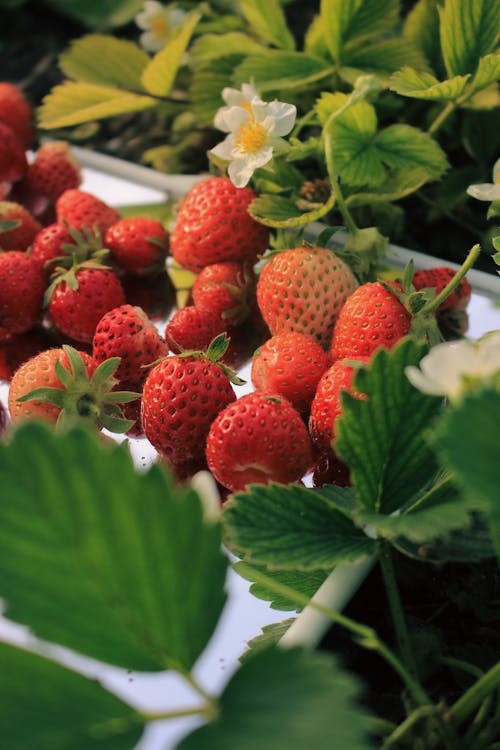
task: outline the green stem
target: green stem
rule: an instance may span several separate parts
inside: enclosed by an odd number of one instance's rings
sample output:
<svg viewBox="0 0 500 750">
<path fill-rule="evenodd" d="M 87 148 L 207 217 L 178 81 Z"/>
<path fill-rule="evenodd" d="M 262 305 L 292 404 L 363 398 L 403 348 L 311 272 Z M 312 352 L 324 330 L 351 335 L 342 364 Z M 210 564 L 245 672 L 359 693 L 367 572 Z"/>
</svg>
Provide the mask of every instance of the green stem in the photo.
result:
<svg viewBox="0 0 500 750">
<path fill-rule="evenodd" d="M 316 610 L 335 623 L 347 629 L 356 636 L 359 644 L 365 648 L 375 651 L 389 664 L 400 677 L 408 689 L 417 705 L 425 705 L 430 702 L 422 687 L 405 666 L 380 638 L 376 632 L 371 627 L 361 624 L 337 611 L 317 603 L 305 595 L 289 586 L 273 579 L 250 565 L 246 564 L 245 569 L 252 577 L 252 581 L 264 584 L 272 591 L 285 597 L 301 607 L 309 606 Z"/>
<path fill-rule="evenodd" d="M 208 706 L 199 706 L 201 707 L 196 707 L 170 711 L 146 712 L 140 712 L 141 717 L 146 721 L 153 721 L 179 718 L 191 716 L 207 716 L 207 718 L 211 716 L 211 713 Z"/>
<path fill-rule="evenodd" d="M 428 134 L 433 135 L 437 132 L 442 125 L 449 116 L 455 109 L 457 105 L 456 102 L 448 102 L 446 106 L 442 110 L 432 123 L 428 129 Z"/>
<path fill-rule="evenodd" d="M 391 747 L 402 739 L 406 733 L 410 731 L 416 723 L 427 717 L 430 717 L 436 714 L 437 708 L 433 705 L 425 705 L 417 708 L 399 725 L 385 741 L 382 746 L 382 750 L 385 750 Z"/>
<path fill-rule="evenodd" d="M 456 725 L 460 725 L 470 714 L 478 706 L 479 706 L 492 691 L 500 687 L 500 661 L 487 672 L 452 705 L 446 714 Z"/>
<path fill-rule="evenodd" d="M 323 131 L 325 154 L 327 169 L 332 188 L 335 195 L 337 206 L 343 218 L 343 221 L 348 231 L 353 235 L 357 234 L 359 230 L 345 202 L 339 182 L 333 160 L 331 144 L 331 135 L 328 131 L 329 119 L 326 124 Z"/>
<path fill-rule="evenodd" d="M 481 251 L 481 246 L 477 244 L 473 246 L 462 265 L 457 271 L 451 280 L 437 296 L 428 302 L 424 306 L 420 311 L 421 316 L 434 312 L 439 306 L 451 293 L 474 264 L 479 256 Z"/>
<path fill-rule="evenodd" d="M 387 543 L 381 542 L 379 546 L 379 559 L 387 596 L 394 626 L 400 655 L 413 676 L 417 678 L 417 671 L 416 664 L 410 641 L 395 573 L 391 550 Z"/>
</svg>

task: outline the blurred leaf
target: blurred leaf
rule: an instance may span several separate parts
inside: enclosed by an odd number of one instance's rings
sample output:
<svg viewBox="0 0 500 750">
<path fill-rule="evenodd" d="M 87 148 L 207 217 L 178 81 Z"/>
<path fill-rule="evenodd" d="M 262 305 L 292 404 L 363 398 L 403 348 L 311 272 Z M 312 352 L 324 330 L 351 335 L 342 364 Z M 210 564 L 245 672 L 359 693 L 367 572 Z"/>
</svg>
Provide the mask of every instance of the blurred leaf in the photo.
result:
<svg viewBox="0 0 500 750">
<path fill-rule="evenodd" d="M 401 70 L 393 74 L 390 80 L 390 89 L 401 95 L 419 99 L 424 99 L 438 101 L 454 101 L 462 95 L 466 87 L 470 77 L 469 75 L 459 76 L 455 76 L 447 80 L 439 82 L 433 75 L 423 71 L 418 71 L 410 67 L 403 67 Z"/>
<path fill-rule="evenodd" d="M 239 85 L 252 79 L 260 93 L 271 91 L 292 90 L 296 88 L 303 88 L 312 83 L 325 78 L 333 73 L 333 68 L 323 60 L 297 52 L 289 52 L 274 50 L 270 50 L 265 54 L 248 56 L 237 67 L 234 73 L 234 82 Z"/>
<path fill-rule="evenodd" d="M 448 531 L 444 536 L 437 536 L 426 542 L 422 543 L 412 540 L 408 537 L 399 537 L 393 540 L 394 546 L 404 554 L 428 563 L 465 562 L 476 562 L 494 557 L 495 553 L 492 542 L 492 533 L 484 514 L 478 515 L 472 513 L 469 527 Z"/>
<path fill-rule="evenodd" d="M 189 95 L 193 113 L 203 123 L 213 126 L 214 115 L 219 108 L 225 104 L 222 98 L 222 91 L 230 81 L 235 68 L 241 60 L 241 55 L 231 55 L 214 59 L 201 69 L 194 70 L 189 85 Z"/>
<path fill-rule="evenodd" d="M 226 34 L 205 34 L 197 38 L 194 42 L 190 50 L 190 63 L 194 68 L 198 68 L 213 60 L 230 55 L 238 55 L 242 57 L 252 54 L 258 54 L 266 51 L 268 49 L 263 46 L 250 37 L 241 32 L 231 32 Z"/>
<path fill-rule="evenodd" d="M 328 200 L 320 207 L 309 211 L 303 212 L 299 209 L 294 201 L 279 195 L 262 195 L 252 201 L 248 208 L 249 214 L 262 224 L 272 227 L 289 228 L 304 226 L 319 219 L 330 211 L 335 204 L 335 197 L 332 191 Z"/>
<path fill-rule="evenodd" d="M 427 69 L 427 61 L 417 48 L 410 41 L 402 39 L 388 39 L 374 42 L 367 46 L 363 45 L 359 49 L 346 50 L 344 65 L 360 69 L 364 72 L 374 72 L 384 74 L 392 73 L 405 65 L 410 65 L 421 70 Z"/>
<path fill-rule="evenodd" d="M 336 63 L 345 63 L 344 49 L 347 43 L 354 40 L 360 42 L 377 35 L 384 34 L 392 30 L 398 21 L 399 9 L 399 0 L 322 0 L 320 15 L 323 34 L 330 54 Z"/>
<path fill-rule="evenodd" d="M 259 746 L 271 750 L 303 750 L 307 746 L 319 750 L 330 750 L 335 747 L 357 750 L 368 750 L 371 746 L 367 739 L 366 714 L 356 703 L 359 693 L 359 686 L 354 676 L 340 669 L 333 656 L 294 648 L 284 649 L 272 647 L 261 651 L 245 662 L 229 682 L 220 699 L 219 715 L 215 721 L 194 731 L 177 745 L 177 750 L 254 750 Z"/>
<path fill-rule="evenodd" d="M 471 83 L 471 89 L 476 92 L 482 90 L 500 79 L 500 54 L 490 54 L 481 58 L 475 75 Z"/>
<path fill-rule="evenodd" d="M 427 60 L 433 70 L 438 71 L 442 64 L 439 33 L 439 16 L 436 0 L 419 0 L 408 13 L 405 19 L 403 29 L 404 38 L 409 40 L 418 47 Z"/>
<path fill-rule="evenodd" d="M 120 26 L 130 22 L 143 7 L 143 0 L 44 0 L 45 4 L 53 8 L 59 13 L 82 23 L 91 28 L 101 29 Z"/>
<path fill-rule="evenodd" d="M 413 169 L 409 168 L 396 171 L 391 174 L 381 183 L 377 187 L 375 191 L 366 191 L 353 193 L 346 197 L 346 204 L 350 207 L 355 207 L 398 200 L 415 192 L 431 178 L 431 173 L 427 168 L 421 167 L 417 167 Z"/>
<path fill-rule="evenodd" d="M 255 654 L 271 646 L 277 645 L 281 638 L 286 632 L 290 626 L 296 619 L 292 617 L 277 623 L 273 623 L 262 628 L 262 633 L 247 642 L 248 648 L 240 657 L 240 662 L 243 663 L 249 659 L 253 658 Z"/>
<path fill-rule="evenodd" d="M 181 267 L 176 261 L 172 259 L 167 263 L 167 272 L 176 292 L 176 297 L 177 307 L 181 308 L 185 306 L 190 296 L 190 292 L 196 276 L 196 274 Z"/>
<path fill-rule="evenodd" d="M 186 18 L 174 37 L 154 56 L 143 71 L 141 79 L 143 85 L 148 92 L 160 97 L 169 95 L 174 85 L 175 79 L 194 30 L 201 16 L 198 12 L 191 12 Z"/>
<path fill-rule="evenodd" d="M 255 597 L 269 602 L 271 608 L 281 611 L 287 611 L 291 610 L 299 612 L 304 608 L 283 593 L 278 591 L 269 583 L 263 580 L 262 576 L 294 590 L 311 599 L 331 571 L 329 569 L 305 571 L 301 570 L 275 570 L 258 563 L 248 563 L 244 561 L 238 561 L 232 565 L 236 572 L 244 579 L 253 582 L 249 590 Z"/>
<path fill-rule="evenodd" d="M 374 354 L 368 367 L 357 372 L 354 383 L 356 391 L 367 394 L 367 400 L 343 394 L 343 415 L 338 419 L 336 449 L 341 457 L 350 467 L 352 479 L 361 507 L 389 514 L 402 507 L 435 476 L 437 468 L 433 452 L 427 441 L 427 432 L 431 421 L 441 407 L 441 399 L 426 396 L 411 385 L 404 372 L 406 366 L 418 364 L 425 349 L 406 337 L 390 351 L 380 349 Z"/>
<path fill-rule="evenodd" d="M 429 173 L 431 179 L 437 179 L 446 171 L 448 164 L 446 154 L 435 140 L 429 134 L 409 125 L 401 124 L 393 124 L 377 133 L 375 141 L 375 146 L 380 158 L 385 165 L 392 169 L 400 170 L 404 169 L 425 168 Z"/>
<path fill-rule="evenodd" d="M 141 474 L 135 469 L 126 445 L 104 446 L 99 437 L 77 429 L 62 436 L 33 421 L 18 428 L 10 444 L 0 444 L 0 596 L 6 601 L 6 615 L 12 620 L 29 625 L 38 636 L 107 662 L 132 669 L 157 670 L 172 667 L 189 669 L 205 647 L 215 627 L 225 601 L 224 585 L 227 563 L 220 550 L 220 526 L 204 522 L 201 500 L 189 487 L 176 486 L 159 466 Z"/>
<path fill-rule="evenodd" d="M 126 750 L 135 746 L 141 736 L 144 726 L 144 720 L 135 710 L 107 691 L 97 682 L 40 656 L 0 642 L 0 701 L 2 708 L 0 712 L 0 731 L 3 746 L 9 750 L 23 750 L 36 747 L 37 750 Z"/>
<path fill-rule="evenodd" d="M 224 539 L 229 548 L 248 562 L 256 561 L 272 568 L 295 570 L 312 570 L 332 567 L 340 561 L 355 561 L 372 552 L 374 543 L 342 513 L 319 493 L 311 489 L 293 485 L 270 484 L 266 485 L 253 485 L 244 493 L 235 493 L 226 504 L 223 513 Z"/>
<path fill-rule="evenodd" d="M 53 88 L 51 92 L 47 95 L 38 111 L 38 124 L 40 128 L 52 129 L 72 126 L 92 120 L 111 117 L 131 112 L 136 112 L 157 107 L 159 103 L 150 96 L 128 93 L 118 89 L 79 82 L 68 81 Z"/>
<path fill-rule="evenodd" d="M 58 61 L 62 71 L 67 77 L 80 81 L 101 86 L 108 86 L 126 89 L 130 91 L 144 91 L 141 81 L 142 72 L 150 60 L 149 56 L 133 42 L 121 39 L 117 39 L 110 35 L 92 34 L 83 37 L 72 42 L 68 50 L 63 53 Z"/>
<path fill-rule="evenodd" d="M 238 0 L 238 7 L 243 14 L 257 36 L 265 42 L 282 49 L 294 50 L 295 45 L 294 38 L 287 26 L 286 19 L 279 0 Z"/>
<path fill-rule="evenodd" d="M 500 3 L 489 0 L 445 0 L 444 7 L 439 7 L 440 21 L 440 34 L 442 50 L 448 76 L 463 75 L 475 72 L 482 57 L 494 51 L 498 44 L 500 37 Z"/>
</svg>

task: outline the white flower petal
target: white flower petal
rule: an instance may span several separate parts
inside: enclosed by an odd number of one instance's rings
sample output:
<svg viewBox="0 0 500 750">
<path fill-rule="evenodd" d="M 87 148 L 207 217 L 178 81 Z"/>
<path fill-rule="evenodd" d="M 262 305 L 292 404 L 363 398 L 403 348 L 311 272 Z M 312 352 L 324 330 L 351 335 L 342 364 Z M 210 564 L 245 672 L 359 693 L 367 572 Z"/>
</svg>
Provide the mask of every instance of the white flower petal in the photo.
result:
<svg viewBox="0 0 500 750">
<path fill-rule="evenodd" d="M 235 186 L 239 188 L 246 186 L 253 174 L 254 169 L 248 164 L 248 160 L 242 159 L 235 159 L 230 164 L 228 168 L 228 175 Z"/>
<path fill-rule="evenodd" d="M 227 126 L 230 131 L 237 131 L 244 122 L 249 119 L 250 115 L 248 111 L 244 108 L 239 106 L 234 106 L 227 109 L 224 120 Z"/>
<path fill-rule="evenodd" d="M 164 40 L 156 35 L 149 31 L 145 31 L 145 32 L 141 34 L 139 40 L 141 45 L 146 51 L 153 52 L 158 52 L 163 48 L 164 44 Z"/>
<path fill-rule="evenodd" d="M 295 106 L 290 104 L 274 101 L 269 104 L 268 114 L 275 120 L 275 126 L 273 131 L 276 135 L 281 136 L 287 135 L 292 129 L 294 125 L 297 111 Z"/>
<path fill-rule="evenodd" d="M 413 386 L 422 392 L 431 395 L 444 395 L 441 382 L 439 383 L 428 377 L 416 366 L 407 366 L 405 369 L 405 374 Z"/>
<path fill-rule="evenodd" d="M 209 152 L 222 159 L 229 161 L 234 157 L 236 150 L 237 152 L 234 135 L 230 134 L 223 141 L 212 148 Z"/>
<path fill-rule="evenodd" d="M 496 200 L 500 200 L 500 184 L 483 183 L 481 184 L 470 185 L 467 189 L 467 194 L 479 200 L 491 202 Z"/>
</svg>

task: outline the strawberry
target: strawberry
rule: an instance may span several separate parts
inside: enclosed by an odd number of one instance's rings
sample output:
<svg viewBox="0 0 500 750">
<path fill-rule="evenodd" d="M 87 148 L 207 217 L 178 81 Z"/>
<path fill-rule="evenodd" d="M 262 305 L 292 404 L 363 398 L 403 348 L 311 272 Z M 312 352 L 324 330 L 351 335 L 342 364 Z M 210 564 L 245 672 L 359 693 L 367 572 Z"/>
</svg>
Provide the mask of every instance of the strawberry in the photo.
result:
<svg viewBox="0 0 500 750">
<path fill-rule="evenodd" d="M 206 452 L 208 466 L 217 481 L 232 492 L 243 490 L 251 483 L 266 484 L 272 482 L 290 483 L 299 480 L 306 472 L 312 462 L 312 448 L 307 429 L 300 415 L 287 400 L 278 394 L 266 391 L 255 391 L 242 397 L 222 410 L 212 423 L 207 437 Z"/>
<path fill-rule="evenodd" d="M 97 368 L 92 358 L 87 354 L 66 345 L 60 348 L 54 348 L 43 351 L 23 364 L 15 373 L 11 382 L 8 401 L 11 418 L 14 423 L 35 418 L 65 426 L 78 422 L 83 422 L 99 428 L 103 427 L 113 432 L 123 432 L 132 425 L 125 420 L 117 403 L 130 401 L 137 398 L 138 394 L 125 392 L 116 392 L 114 388 L 117 382 L 113 375 L 119 363 L 119 358 L 108 359 Z"/>
<path fill-rule="evenodd" d="M 115 223 L 121 218 L 119 212 L 100 199 L 93 195 L 77 188 L 73 188 L 65 191 L 56 201 L 56 217 L 58 222 L 66 222 L 70 227 L 80 230 L 86 228 L 99 230 L 103 235 L 111 225 Z"/>
<path fill-rule="evenodd" d="M 253 265 L 258 257 L 268 246 L 269 234 L 268 228 L 254 220 L 248 212 L 248 207 L 257 195 L 249 188 L 236 188 L 228 177 L 212 177 L 198 183 L 187 193 L 180 206 L 174 228 L 171 235 L 171 252 L 175 260 L 184 268 L 196 273 L 202 270 L 205 266 L 226 261 L 236 261 Z"/>
<path fill-rule="evenodd" d="M 51 284 L 47 290 L 45 298 L 50 319 L 61 332 L 73 340 L 86 343 L 92 341 L 97 324 L 106 312 L 125 303 L 125 293 L 117 276 L 110 270 L 93 261 L 76 264 L 68 270 L 61 267 L 53 274 Z"/>
<path fill-rule="evenodd" d="M 451 280 L 454 278 L 456 271 L 450 267 L 442 266 L 422 270 L 418 270 L 414 273 L 412 283 L 416 290 L 429 289 L 434 289 L 436 296 L 440 294 Z M 464 276 L 449 296 L 441 303 L 437 309 L 438 312 L 448 309 L 465 310 L 470 300 L 472 291 L 469 281 Z"/>
<path fill-rule="evenodd" d="M 150 370 L 143 387 L 142 404 L 142 421 L 145 435 L 160 454 L 179 476 L 185 476 L 205 466 L 205 442 L 211 424 L 219 412 L 236 398 L 231 383 L 231 374 L 219 363 L 228 341 L 223 334 L 213 341 L 207 352 L 186 352 L 181 355 L 172 355 L 162 360 Z"/>
<path fill-rule="evenodd" d="M 251 376 L 252 382 L 256 389 L 267 390 L 280 394 L 289 400 L 297 411 L 304 415 L 308 414 L 318 383 L 322 375 L 329 368 L 329 357 L 319 343 L 310 337 L 296 331 L 292 331 L 271 337 L 257 350 L 252 361 Z"/>
<path fill-rule="evenodd" d="M 175 291 L 171 281 L 166 271 L 163 271 L 158 273 L 142 277 L 127 274 L 120 279 L 125 292 L 127 303 L 132 305 L 141 307 L 152 320 L 159 321 L 165 321 L 174 304 Z"/>
<path fill-rule="evenodd" d="M 0 83 L 0 121 L 11 128 L 22 143 L 25 149 L 29 149 L 33 145 L 35 137 L 35 132 L 33 124 L 34 118 L 34 114 L 32 106 L 20 88 L 8 82 L 4 81 Z"/>
<path fill-rule="evenodd" d="M 165 327 L 165 339 L 171 351 L 175 353 L 179 353 L 184 350 L 198 350 L 208 348 L 211 341 L 225 330 L 225 326 L 221 318 L 215 313 L 210 310 L 197 307 L 193 305 L 188 305 L 176 311 Z"/>
<path fill-rule="evenodd" d="M 75 246 L 75 242 L 70 233 L 68 226 L 61 222 L 54 222 L 41 229 L 35 237 L 30 248 L 30 254 L 38 259 L 44 266 L 47 273 L 50 273 L 54 260 L 68 254 L 68 246 Z"/>
<path fill-rule="evenodd" d="M 142 276 L 157 272 L 164 267 L 169 245 L 169 236 L 161 222 L 150 218 L 137 216 L 124 218 L 111 225 L 104 236 L 104 245 L 109 249 L 111 257 L 119 267 L 128 273 L 135 275 Z"/>
<path fill-rule="evenodd" d="M 148 366 L 168 354 L 168 348 L 155 326 L 149 319 L 142 309 L 128 304 L 124 304 L 110 310 L 102 316 L 96 327 L 93 339 L 93 360 L 98 364 L 111 357 L 121 357 L 120 364 L 115 372 L 115 376 L 122 384 L 127 384 L 127 390 L 133 390 L 141 387 L 149 371 Z"/>
<path fill-rule="evenodd" d="M 5 198 L 12 184 L 21 179 L 27 173 L 28 165 L 24 145 L 14 131 L 6 124 L 0 121 L 0 186 L 3 186 L 0 193 Z"/>
<path fill-rule="evenodd" d="M 313 338 L 326 349 L 329 345 L 334 324 L 340 310 L 345 301 L 358 285 L 356 278 L 346 263 L 331 250 L 320 247 L 297 247 L 275 254 L 264 267 L 257 284 L 257 301 L 263 317 L 273 335 L 291 331 L 297 331 Z"/>
<path fill-rule="evenodd" d="M 192 295 L 195 306 L 210 310 L 226 323 L 226 327 L 240 325 L 249 315 L 251 310 L 255 305 L 255 277 L 251 268 L 241 263 L 232 261 L 212 264 L 202 269 L 195 279 L 192 288 Z"/>
<path fill-rule="evenodd" d="M 55 141 L 40 146 L 36 152 L 33 160 L 29 165 L 25 180 L 27 190 L 34 196 L 44 200 L 48 203 L 54 203 L 66 190 L 78 188 L 82 180 L 81 167 L 66 141 Z"/>
<path fill-rule="evenodd" d="M 0 378 L 6 381 L 10 381 L 16 370 L 26 361 L 37 354 L 49 348 L 54 345 L 54 340 L 49 331 L 40 324 L 25 333 L 17 336 L 6 343 L 0 345 Z"/>
<path fill-rule="evenodd" d="M 45 275 L 42 265 L 34 258 L 22 251 L 0 252 L 0 342 L 4 343 L 9 341 L 14 337 L 33 328 L 42 316 L 43 298 L 45 287 Z"/>
<path fill-rule="evenodd" d="M 333 333 L 330 352 L 332 361 L 348 358 L 370 357 L 372 353 L 380 347 L 390 349 L 404 336 L 410 333 L 412 326 L 412 315 L 393 292 L 377 281 L 364 283 L 348 297 L 339 314 Z M 395 284 L 395 290 L 402 288 Z"/>
<path fill-rule="evenodd" d="M 42 228 L 41 224 L 37 221 L 25 207 L 16 202 L 8 201 L 0 201 L 0 247 L 4 250 L 26 250 L 32 243 L 34 239 Z"/>
</svg>

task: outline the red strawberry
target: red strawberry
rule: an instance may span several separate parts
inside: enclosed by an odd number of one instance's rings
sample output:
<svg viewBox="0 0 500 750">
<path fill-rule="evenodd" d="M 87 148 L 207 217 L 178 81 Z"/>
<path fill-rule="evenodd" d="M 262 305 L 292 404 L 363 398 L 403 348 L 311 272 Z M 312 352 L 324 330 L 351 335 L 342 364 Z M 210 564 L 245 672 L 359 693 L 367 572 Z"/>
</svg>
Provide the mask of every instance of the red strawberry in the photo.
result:
<svg viewBox="0 0 500 750">
<path fill-rule="evenodd" d="M 404 336 L 410 333 L 412 326 L 412 315 L 399 300 L 396 295 L 379 282 L 369 282 L 362 285 L 348 297 L 339 314 L 333 333 L 330 352 L 332 361 L 340 359 L 368 357 L 381 346 L 389 350 Z"/>
<path fill-rule="evenodd" d="M 165 330 L 165 339 L 171 351 L 175 353 L 179 353 L 184 350 L 205 350 L 214 338 L 225 330 L 225 325 L 219 316 L 210 310 L 200 308 L 193 305 L 189 305 L 176 311 L 168 323 Z"/>
<path fill-rule="evenodd" d="M 184 268 L 196 273 L 202 270 L 205 266 L 226 261 L 246 262 L 252 266 L 258 257 L 268 247 L 269 229 L 255 221 L 248 212 L 248 205 L 257 197 L 250 188 L 236 188 L 228 177 L 213 177 L 199 182 L 187 193 L 180 206 L 175 226 L 171 235 L 171 252 L 176 261 Z"/>
<path fill-rule="evenodd" d="M 144 384 L 142 400 L 142 422 L 146 437 L 169 464 L 182 477 L 205 466 L 205 444 L 210 425 L 220 411 L 236 398 L 228 375 L 217 361 L 222 349 L 218 347 L 223 336 L 218 338 L 207 352 L 170 356 L 162 360 L 150 371 Z"/>
<path fill-rule="evenodd" d="M 280 395 L 265 391 L 256 391 L 242 397 L 221 411 L 212 424 L 207 439 L 206 452 L 208 467 L 219 483 L 233 492 L 243 490 L 251 483 L 266 484 L 273 481 L 283 483 L 298 481 L 306 472 L 312 462 L 312 448 L 307 429 L 300 415 L 287 400 Z"/>
<path fill-rule="evenodd" d="M 328 356 L 318 342 L 310 337 L 295 331 L 275 335 L 269 339 L 258 349 L 253 358 L 251 373 L 252 382 L 256 389 L 272 391 L 280 394 L 289 400 L 297 411 L 304 415 L 308 413 L 319 381 L 322 375 L 329 367 L 329 360 Z"/>
<path fill-rule="evenodd" d="M 104 238 L 104 244 L 109 250 L 112 258 L 118 266 L 128 273 L 141 276 L 155 273 L 163 268 L 169 245 L 169 237 L 167 232 L 159 221 L 146 217 L 128 217 L 120 220 L 112 225 L 107 231 Z"/>
<path fill-rule="evenodd" d="M 454 269 L 444 266 L 440 266 L 423 270 L 417 270 L 413 276 L 412 283 L 416 290 L 421 290 L 426 288 L 435 289 L 436 296 L 439 295 L 456 274 Z M 465 310 L 470 300 L 472 291 L 471 286 L 467 279 L 463 278 L 448 297 L 439 305 L 438 312 L 448 309 Z"/>
<path fill-rule="evenodd" d="M 140 308 L 125 304 L 111 310 L 103 315 L 96 327 L 93 339 L 93 358 L 98 364 L 111 357 L 121 357 L 120 364 L 115 372 L 115 376 L 122 384 L 127 384 L 127 390 L 133 390 L 138 388 L 142 385 L 148 374 L 148 366 L 168 354 L 168 348 L 155 326 L 148 318 L 144 311 Z"/>
<path fill-rule="evenodd" d="M 103 235 L 111 225 L 115 223 L 121 218 L 119 212 L 97 197 L 87 192 L 74 188 L 65 191 L 56 201 L 56 209 L 57 221 L 67 223 L 70 227 L 80 230 L 86 228 L 99 230 Z"/>
<path fill-rule="evenodd" d="M 123 432 L 130 427 L 131 423 L 123 419 L 122 413 L 118 405 L 119 401 L 127 402 L 136 398 L 138 394 L 128 393 L 117 393 L 114 389 L 117 382 L 113 375 L 119 362 L 118 358 L 107 360 L 97 368 L 92 358 L 84 352 L 80 352 L 68 346 L 43 351 L 23 364 L 13 376 L 9 391 L 9 409 L 13 423 L 28 419 L 37 418 L 53 423 L 68 425 L 81 421 L 116 432 Z"/>
<path fill-rule="evenodd" d="M 25 207 L 16 202 L 8 201 L 0 201 L 0 247 L 4 250 L 26 250 L 31 244 L 36 236 L 42 228 L 41 224 L 37 221 Z"/>
<path fill-rule="evenodd" d="M 75 246 L 75 242 L 66 224 L 55 222 L 41 229 L 35 237 L 30 248 L 30 254 L 38 259 L 44 266 L 48 274 L 50 272 L 51 261 L 62 256 L 69 254 L 67 246 Z"/>
<path fill-rule="evenodd" d="M 257 301 L 263 317 L 273 335 L 295 330 L 313 338 L 325 348 L 329 345 L 334 324 L 340 310 L 345 301 L 359 284 L 348 265 L 332 251 L 321 247 L 297 247 L 275 254 L 264 267 L 257 284 Z"/>
<path fill-rule="evenodd" d="M 34 114 L 32 106 L 20 88 L 8 82 L 0 82 L 0 121 L 10 127 L 14 132 L 22 143 L 25 149 L 29 148 L 33 145 L 35 136 L 35 131 L 33 126 Z"/>
<path fill-rule="evenodd" d="M 42 145 L 36 152 L 33 162 L 29 165 L 26 177 L 27 188 L 32 195 L 46 199 L 47 202 L 54 203 L 66 190 L 78 188 L 82 180 L 81 167 L 66 141 L 55 141 Z"/>
<path fill-rule="evenodd" d="M 36 259 L 21 251 L 0 252 L 0 342 L 8 342 L 14 337 L 27 331 L 34 327 L 42 316 L 43 298 L 45 287 L 45 276 L 43 268 Z"/>
<path fill-rule="evenodd" d="M 23 334 L 17 336 L 7 343 L 0 345 L 0 378 L 6 381 L 10 381 L 16 370 L 26 361 L 37 354 L 49 348 L 54 345 L 54 340 L 49 331 L 45 328 L 39 325 Z"/>
<path fill-rule="evenodd" d="M 195 306 L 212 311 L 229 326 L 235 326 L 241 324 L 249 315 L 251 310 L 255 305 L 255 277 L 251 268 L 235 261 L 212 264 L 207 266 L 195 278 L 192 289 L 192 295 Z"/>
<path fill-rule="evenodd" d="M 166 271 L 143 277 L 128 275 L 121 277 L 121 282 L 125 291 L 127 303 L 132 305 L 141 307 L 153 321 L 164 321 L 174 305 L 175 291 L 171 281 Z"/>
<path fill-rule="evenodd" d="M 346 391 L 352 393 L 352 383 L 356 370 L 351 360 L 338 360 L 325 372 L 319 381 L 315 395 L 312 401 L 309 422 L 309 429 L 312 441 L 317 449 L 324 452 L 331 448 L 336 436 L 335 426 L 337 419 L 342 412 L 341 393 Z M 368 362 L 368 358 L 358 359 L 359 364 Z M 353 394 L 360 397 L 358 392 Z"/>
<path fill-rule="evenodd" d="M 11 185 L 21 179 L 27 173 L 28 165 L 24 145 L 14 131 L 7 125 L 0 121 L 0 185 L 3 185 L 0 194 L 5 198 Z"/>
<path fill-rule="evenodd" d="M 312 482 L 314 487 L 319 487 L 328 484 L 332 484 L 343 487 L 351 486 L 350 473 L 349 467 L 330 449 L 318 454 L 314 462 L 312 477 Z"/>
<path fill-rule="evenodd" d="M 61 269 L 56 275 L 47 291 L 48 311 L 51 320 L 61 332 L 73 340 L 86 343 L 92 341 L 97 324 L 106 312 L 125 303 L 125 294 L 120 282 L 116 275 L 108 269 L 98 266 L 92 261 L 73 266 L 69 271 Z"/>
</svg>

